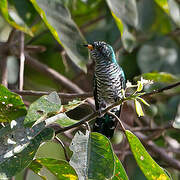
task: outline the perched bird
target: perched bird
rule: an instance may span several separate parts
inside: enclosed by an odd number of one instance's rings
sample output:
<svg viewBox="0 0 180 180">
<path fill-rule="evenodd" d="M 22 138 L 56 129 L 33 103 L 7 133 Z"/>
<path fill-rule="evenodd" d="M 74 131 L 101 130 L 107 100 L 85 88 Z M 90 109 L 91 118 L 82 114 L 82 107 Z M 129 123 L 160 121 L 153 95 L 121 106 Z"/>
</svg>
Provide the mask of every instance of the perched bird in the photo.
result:
<svg viewBox="0 0 180 180">
<path fill-rule="evenodd" d="M 124 73 L 122 69 L 118 64 L 116 60 L 115 54 L 112 47 L 108 44 L 104 42 L 100 41 L 91 44 L 85 45 L 90 51 L 90 54 L 92 59 L 95 63 L 94 83 L 93 86 L 94 95 L 96 110 L 101 114 L 102 110 L 104 109 L 108 106 L 122 98 L 122 91 L 125 87 L 125 77 Z M 114 131 L 116 127 L 117 123 L 116 119 L 113 116 L 106 113 L 101 118 L 101 116 L 97 118 L 93 127 L 93 131 L 98 132 L 104 135 L 109 138 L 109 139 L 113 137 Z M 118 117 L 120 116 L 121 106 L 111 109 L 111 112 L 115 113 Z"/>
</svg>

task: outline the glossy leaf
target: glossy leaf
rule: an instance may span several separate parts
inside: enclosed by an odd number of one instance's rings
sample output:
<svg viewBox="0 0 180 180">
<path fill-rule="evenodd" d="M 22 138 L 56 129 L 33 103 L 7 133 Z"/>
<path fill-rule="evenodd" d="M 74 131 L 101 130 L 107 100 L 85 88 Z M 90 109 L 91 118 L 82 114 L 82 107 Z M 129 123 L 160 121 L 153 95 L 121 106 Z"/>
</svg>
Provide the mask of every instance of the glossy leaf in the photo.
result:
<svg viewBox="0 0 180 180">
<path fill-rule="evenodd" d="M 36 123 L 44 120 L 48 118 L 48 117 L 53 115 L 59 112 L 60 111 L 61 103 L 61 102 L 57 93 L 56 92 L 52 92 L 52 93 L 47 96 L 47 95 L 41 97 L 33 103 L 30 106 L 28 110 L 27 117 L 26 115 L 24 123 L 26 126 L 30 126 L 36 122 Z"/>
<path fill-rule="evenodd" d="M 104 136 L 98 133 L 92 132 L 94 133 L 89 133 L 87 130 L 85 135 L 79 131 L 75 135 L 70 146 L 70 148 L 73 152 L 73 154 L 70 161 L 70 164 L 76 171 L 80 180 L 91 179 L 95 179 L 102 180 L 111 178 L 114 174 L 114 168 L 115 170 L 114 163 L 114 154 L 112 149 L 111 144 L 108 139 Z"/>
<path fill-rule="evenodd" d="M 11 122 L 12 120 L 22 116 L 26 115 L 26 108 L 20 96 L 12 92 L 11 92 L 6 88 L 2 85 L 0 85 L 0 122 Z"/>
<path fill-rule="evenodd" d="M 74 22 L 71 18 L 71 16 L 67 8 L 60 1 L 42 0 L 31 0 L 32 3 L 39 14 L 53 35 L 56 40 L 62 45 L 73 62 L 81 68 L 85 70 L 86 68 L 86 64 L 88 60 L 88 50 L 81 45 L 85 43 L 85 40 Z"/>
<path fill-rule="evenodd" d="M 35 159 L 30 165 L 31 170 L 33 168 L 36 172 L 40 173 L 41 168 L 45 167 L 46 168 L 60 180 L 62 179 L 65 180 L 78 180 L 77 174 L 76 173 L 74 169 L 70 166 L 68 162 L 61 160 L 54 159 L 50 158 L 37 158 L 39 159 Z M 37 167 L 38 171 L 36 171 L 35 167 L 36 169 Z"/>
<path fill-rule="evenodd" d="M 14 18 L 14 14 L 13 16 L 11 15 L 10 14 L 8 8 L 8 1 L 6 0 L 1 0 L 0 3 L 0 9 L 3 16 L 6 21 L 12 26 L 16 29 L 17 29 L 26 33 L 32 36 L 33 34 L 32 32 L 28 27 L 22 20 L 18 20 L 19 21 L 21 22 L 17 22 L 17 20 L 15 22 Z M 20 19 L 19 17 L 18 19 Z"/>
<path fill-rule="evenodd" d="M 144 115 L 141 105 L 139 101 L 135 99 L 134 101 L 137 114 L 139 117 L 144 116 Z"/>
<path fill-rule="evenodd" d="M 123 166 L 117 156 L 114 154 L 115 162 L 115 169 L 114 178 L 113 176 L 112 180 L 128 180 L 129 179 Z"/>
<path fill-rule="evenodd" d="M 170 180 L 170 179 L 164 171 L 152 158 L 141 143 L 140 141 L 133 133 L 128 130 L 125 131 L 126 135 L 126 136 L 130 145 L 131 150 L 135 158 L 137 163 L 141 170 L 144 174 L 148 180 Z"/>
<path fill-rule="evenodd" d="M 0 155 L 0 175 L 4 177 L 11 177 L 15 175 L 21 171 L 30 164 L 30 163 L 33 159 L 38 148 L 42 142 L 49 140 L 54 136 L 54 132 L 53 129 L 47 128 L 46 129 L 43 122 L 36 125 L 32 128 L 24 128 L 23 125 L 23 118 L 19 119 L 16 120 L 18 121 L 12 120 L 10 128 L 6 128 L 6 132 L 2 132 L 4 128 L 0 128 L 0 134 L 4 136 L 0 136 L 0 150 L 1 148 Z"/>
<path fill-rule="evenodd" d="M 175 75 L 169 73 L 163 72 L 155 72 L 151 73 L 145 73 L 140 76 L 144 78 L 144 79 L 151 80 L 155 82 L 170 83 L 176 82 L 178 79 Z M 136 79 L 138 78 L 137 76 Z"/>
</svg>

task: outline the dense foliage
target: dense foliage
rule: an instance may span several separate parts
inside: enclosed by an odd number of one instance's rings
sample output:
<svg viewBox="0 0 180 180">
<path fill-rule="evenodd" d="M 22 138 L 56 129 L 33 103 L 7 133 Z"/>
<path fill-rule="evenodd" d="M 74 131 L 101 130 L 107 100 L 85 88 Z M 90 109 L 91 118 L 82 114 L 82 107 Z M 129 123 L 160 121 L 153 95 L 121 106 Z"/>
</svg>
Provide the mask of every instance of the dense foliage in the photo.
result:
<svg viewBox="0 0 180 180">
<path fill-rule="evenodd" d="M 73 180 L 80 179 L 114 179 L 140 179 L 153 179 L 164 180 L 173 179 L 178 180 L 180 176 L 180 137 L 179 133 L 180 123 L 180 17 L 180 0 L 46 0 L 0 0 L 0 71 L 1 75 L 0 100 L 0 179 L 14 178 L 18 179 L 68 179 Z M 125 73 L 127 80 L 127 88 L 124 92 L 124 98 L 103 111 L 106 112 L 115 105 L 123 104 L 119 125 L 114 136 L 111 141 L 101 134 L 90 131 L 93 119 L 99 115 L 94 110 L 94 102 L 92 96 L 92 84 L 94 63 L 90 60 L 88 50 L 81 45 L 82 44 L 99 40 L 104 41 L 112 45 L 116 53 L 117 58 Z"/>
</svg>

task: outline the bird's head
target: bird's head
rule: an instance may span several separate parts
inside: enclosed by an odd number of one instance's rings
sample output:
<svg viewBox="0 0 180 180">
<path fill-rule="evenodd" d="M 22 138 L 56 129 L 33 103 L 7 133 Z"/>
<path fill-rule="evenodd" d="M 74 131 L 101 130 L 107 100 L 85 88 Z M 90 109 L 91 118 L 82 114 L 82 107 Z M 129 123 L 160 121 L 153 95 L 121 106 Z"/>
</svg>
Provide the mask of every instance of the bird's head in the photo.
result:
<svg viewBox="0 0 180 180">
<path fill-rule="evenodd" d="M 90 54 L 92 59 L 97 63 L 103 61 L 108 62 L 108 61 L 116 63 L 116 60 L 114 52 L 112 47 L 108 44 L 102 41 L 96 41 L 98 42 L 94 42 L 91 44 L 83 45 L 86 47 L 90 50 Z"/>
</svg>

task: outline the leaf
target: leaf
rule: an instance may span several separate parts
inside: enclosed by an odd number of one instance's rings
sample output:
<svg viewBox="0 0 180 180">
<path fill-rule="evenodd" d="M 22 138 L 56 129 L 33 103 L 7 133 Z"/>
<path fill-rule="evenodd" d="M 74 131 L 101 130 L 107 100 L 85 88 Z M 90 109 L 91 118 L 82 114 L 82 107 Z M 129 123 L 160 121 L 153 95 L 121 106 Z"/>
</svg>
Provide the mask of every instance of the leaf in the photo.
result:
<svg viewBox="0 0 180 180">
<path fill-rule="evenodd" d="M 114 174 L 114 154 L 112 149 L 111 144 L 108 139 L 104 136 L 98 133 L 92 132 L 94 133 L 89 133 L 87 130 L 85 135 L 79 131 L 75 135 L 70 146 L 70 148 L 73 152 L 73 154 L 70 161 L 70 164 L 76 171 L 80 180 L 91 179 L 95 179 L 102 180 L 111 178 Z"/>
<path fill-rule="evenodd" d="M 76 173 L 74 169 L 70 166 L 68 162 L 61 160 L 54 159 L 50 158 L 37 158 L 39 159 L 35 159 L 30 165 L 29 168 L 30 168 L 36 171 L 35 173 L 40 173 L 41 168 L 45 167 L 46 168 L 59 179 L 68 180 L 78 180 L 77 174 Z M 37 166 L 38 170 L 38 171 L 35 169 Z"/>
<path fill-rule="evenodd" d="M 51 116 L 59 112 L 60 110 L 61 104 L 61 100 L 59 98 L 58 94 L 55 92 L 53 92 L 48 95 L 48 96 L 46 95 L 41 97 L 33 103 L 30 106 L 28 110 L 27 116 L 25 118 L 24 125 L 27 126 L 32 126 L 36 121 L 36 123 L 46 119 L 50 116 Z"/>
<path fill-rule="evenodd" d="M 146 150 L 139 140 L 133 133 L 128 130 L 126 130 L 125 133 L 127 138 L 130 145 L 131 150 L 134 156 L 137 163 L 141 170 L 144 174 L 148 180 L 170 180 L 170 179 L 164 171 L 152 158 Z"/>
<path fill-rule="evenodd" d="M 81 45 L 85 43 L 85 40 L 83 36 L 80 32 L 73 20 L 71 18 L 70 14 L 68 10 L 60 1 L 42 0 L 31 0 L 32 3 L 35 8 L 53 35 L 56 40 L 63 46 L 69 56 L 75 64 L 81 68 L 81 69 L 86 70 L 86 64 L 88 60 L 88 50 L 82 46 Z"/>
<path fill-rule="evenodd" d="M 115 163 L 115 169 L 114 178 L 113 176 L 112 180 L 128 180 L 129 179 L 126 173 L 126 171 L 125 171 L 123 166 L 116 155 L 114 153 Z"/>
<path fill-rule="evenodd" d="M 74 120 L 70 118 L 64 113 L 59 113 L 61 114 L 58 114 L 49 118 L 45 120 L 46 124 L 47 125 L 48 125 L 55 122 L 61 126 L 64 127 L 72 125 L 78 122 L 77 120 Z"/>
<path fill-rule="evenodd" d="M 110 1 L 112 0 L 106 0 L 107 3 L 111 11 L 117 18 L 122 20 L 125 23 L 132 26 L 136 27 L 138 23 L 138 14 L 137 10 L 136 1 L 128 0 L 124 0 L 118 1 L 120 0 L 116 0 Z"/>
<path fill-rule="evenodd" d="M 142 116 L 144 116 L 144 114 L 140 103 L 138 103 L 140 102 L 135 99 L 134 101 L 135 105 L 136 111 L 139 117 Z"/>
<path fill-rule="evenodd" d="M 151 80 L 155 82 L 170 83 L 175 82 L 179 79 L 174 75 L 169 73 L 163 72 L 154 72 L 150 73 L 145 73 L 141 75 L 141 77 L 143 77 L 144 79 Z M 139 77 L 134 78 L 136 79 L 140 78 L 140 77 L 139 75 Z"/>
<path fill-rule="evenodd" d="M 3 128 L 0 129 L 0 134 L 4 136 L 0 136 L 0 175 L 3 175 L 3 177 L 11 177 L 15 175 L 21 171 L 30 164 L 30 163 L 33 159 L 38 148 L 42 142 L 53 139 L 54 134 L 54 130 L 49 128 L 45 128 L 45 126 L 44 122 L 40 123 L 36 125 L 32 128 L 24 128 L 23 126 L 23 122 L 24 118 L 20 118 L 22 119 L 17 119 L 17 121 L 13 120 L 11 123 L 11 126 L 4 131 Z M 3 130 L 4 132 L 2 133 Z"/>
<path fill-rule="evenodd" d="M 73 101 L 69 101 L 67 105 L 63 105 L 63 107 L 65 110 L 65 112 L 67 112 L 76 108 L 85 102 L 83 101 L 74 99 Z"/>
<path fill-rule="evenodd" d="M 42 178 L 43 180 L 47 180 L 46 177 L 41 175 L 40 172 L 43 167 L 38 161 L 35 160 L 34 159 L 28 167 L 29 168 L 36 174 Z"/>
<path fill-rule="evenodd" d="M 0 122 L 11 122 L 12 120 L 22 116 L 26 115 L 26 108 L 22 100 L 19 95 L 15 94 L 16 93 L 11 92 L 5 87 L 2 85 L 0 85 Z"/>
<path fill-rule="evenodd" d="M 142 91 L 143 87 L 143 83 L 140 81 L 138 81 L 137 88 L 136 92 L 137 91 L 138 92 Z"/>
<path fill-rule="evenodd" d="M 168 0 L 155 0 L 155 1 L 162 9 L 162 10 L 168 14 L 169 14 L 169 11 Z"/>
<path fill-rule="evenodd" d="M 16 16 L 16 20 L 14 17 L 15 13 L 13 16 L 9 13 L 8 6 L 8 1 L 6 0 L 1 0 L 0 3 L 0 8 L 2 15 L 7 22 L 16 29 L 17 29 L 26 33 L 32 36 L 33 36 L 33 33 L 32 32 L 25 23 L 21 20 L 20 21 L 20 17 L 18 17 L 18 21 Z"/>
<path fill-rule="evenodd" d="M 178 50 L 179 52 L 177 45 L 172 40 L 167 37 L 159 37 L 155 39 L 146 44 L 143 45 L 138 52 L 137 57 L 137 59 L 138 65 L 142 73 L 157 72 L 165 72 L 175 74 L 179 74 L 180 72 L 180 62 L 178 59 Z"/>
<path fill-rule="evenodd" d="M 170 13 L 170 15 L 174 22 L 180 27 L 180 5 L 174 0 L 167 0 L 168 2 Z"/>
<path fill-rule="evenodd" d="M 150 106 L 143 98 L 139 97 L 136 98 L 138 99 L 143 103 L 148 106 Z"/>
</svg>

